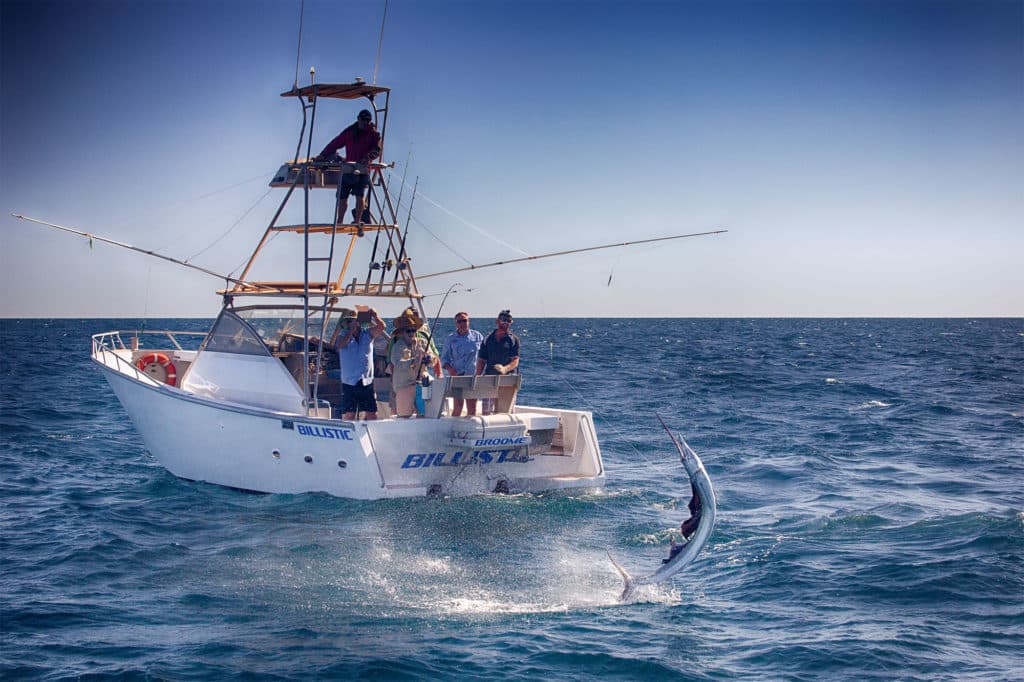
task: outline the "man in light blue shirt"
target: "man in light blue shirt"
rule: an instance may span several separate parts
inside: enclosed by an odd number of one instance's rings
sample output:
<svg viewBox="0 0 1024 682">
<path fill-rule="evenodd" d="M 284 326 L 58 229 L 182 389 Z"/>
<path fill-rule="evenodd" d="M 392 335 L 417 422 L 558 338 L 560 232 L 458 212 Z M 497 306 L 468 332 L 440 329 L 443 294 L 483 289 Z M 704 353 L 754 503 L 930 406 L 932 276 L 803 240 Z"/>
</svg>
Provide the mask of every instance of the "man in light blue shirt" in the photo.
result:
<svg viewBox="0 0 1024 682">
<path fill-rule="evenodd" d="M 372 307 L 369 311 L 371 317 L 366 329 L 361 328 L 355 311 L 343 310 L 336 334 L 345 334 L 337 343 L 339 358 L 341 367 L 342 399 L 341 407 L 342 419 L 351 420 L 355 419 L 358 411 L 364 412 L 364 420 L 375 420 L 377 416 L 376 398 L 373 387 L 373 339 L 385 331 L 385 325 Z"/>
<path fill-rule="evenodd" d="M 441 357 L 441 361 L 445 372 L 452 376 L 475 375 L 477 359 L 483 337 L 480 332 L 470 329 L 470 319 L 468 313 L 460 312 L 455 315 L 456 331 L 449 334 L 445 341 Z M 453 398 L 453 407 L 452 416 L 461 416 L 464 401 L 469 416 L 474 416 L 476 412 L 477 399 L 469 399 Z"/>
</svg>

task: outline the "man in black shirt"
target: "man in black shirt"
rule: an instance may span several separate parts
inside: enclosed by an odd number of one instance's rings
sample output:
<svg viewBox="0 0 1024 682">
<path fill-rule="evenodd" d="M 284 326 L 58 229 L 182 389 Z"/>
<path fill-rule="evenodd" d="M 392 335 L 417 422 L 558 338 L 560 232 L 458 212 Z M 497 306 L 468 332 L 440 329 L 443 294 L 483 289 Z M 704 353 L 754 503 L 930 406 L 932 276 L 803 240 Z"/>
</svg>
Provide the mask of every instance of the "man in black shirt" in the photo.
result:
<svg viewBox="0 0 1024 682">
<path fill-rule="evenodd" d="M 520 345 L 519 339 L 510 329 L 513 319 L 509 310 L 502 310 L 496 320 L 496 328 L 484 340 L 480 347 L 477 363 L 476 374 L 492 375 L 518 373 Z M 483 414 L 490 414 L 493 410 L 493 399 L 483 399 Z"/>
</svg>

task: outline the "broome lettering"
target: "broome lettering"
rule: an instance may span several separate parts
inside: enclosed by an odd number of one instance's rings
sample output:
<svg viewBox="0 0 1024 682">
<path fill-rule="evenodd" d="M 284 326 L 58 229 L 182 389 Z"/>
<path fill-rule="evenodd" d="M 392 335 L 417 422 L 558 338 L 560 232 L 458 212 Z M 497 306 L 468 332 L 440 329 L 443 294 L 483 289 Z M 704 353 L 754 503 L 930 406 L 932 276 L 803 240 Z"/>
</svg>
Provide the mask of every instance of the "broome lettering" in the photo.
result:
<svg viewBox="0 0 1024 682">
<path fill-rule="evenodd" d="M 488 438 L 476 439 L 473 446 L 482 447 L 502 445 L 525 445 L 529 444 L 530 440 L 528 436 L 523 436 L 514 438 L 509 437 L 503 438 Z"/>
</svg>

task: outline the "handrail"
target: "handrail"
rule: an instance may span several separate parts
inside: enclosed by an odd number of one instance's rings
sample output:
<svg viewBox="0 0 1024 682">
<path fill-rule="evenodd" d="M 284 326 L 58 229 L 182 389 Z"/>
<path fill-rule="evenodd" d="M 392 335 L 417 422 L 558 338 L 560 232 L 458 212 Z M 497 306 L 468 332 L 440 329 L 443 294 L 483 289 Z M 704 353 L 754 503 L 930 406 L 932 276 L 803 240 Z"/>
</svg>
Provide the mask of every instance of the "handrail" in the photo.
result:
<svg viewBox="0 0 1024 682">
<path fill-rule="evenodd" d="M 140 349 L 137 341 L 140 336 L 147 336 L 158 335 L 167 337 L 177 350 L 185 351 L 177 337 L 186 336 L 205 337 L 208 332 L 163 330 L 115 330 L 92 335 L 92 356 L 95 360 L 102 353 L 109 353 L 114 359 L 114 369 L 125 374 L 126 369 L 131 371 L 140 378 L 146 375 L 137 368 L 130 360 L 126 360 L 115 351 L 132 351 Z M 135 341 L 131 344 L 125 344 L 122 334 L 131 336 Z"/>
</svg>

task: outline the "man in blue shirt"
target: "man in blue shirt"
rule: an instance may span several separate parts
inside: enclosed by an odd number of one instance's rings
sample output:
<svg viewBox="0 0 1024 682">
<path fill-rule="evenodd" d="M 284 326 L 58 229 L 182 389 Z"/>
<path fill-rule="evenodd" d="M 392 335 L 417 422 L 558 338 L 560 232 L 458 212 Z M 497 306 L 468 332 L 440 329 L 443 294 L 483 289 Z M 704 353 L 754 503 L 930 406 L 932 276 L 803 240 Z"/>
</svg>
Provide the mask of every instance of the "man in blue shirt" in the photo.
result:
<svg viewBox="0 0 1024 682">
<path fill-rule="evenodd" d="M 375 420 L 377 416 L 376 398 L 373 387 L 373 339 L 384 332 L 385 325 L 374 309 L 369 308 L 371 318 L 365 330 L 358 322 L 356 312 L 351 310 L 343 310 L 336 334 L 345 333 L 336 345 L 341 366 L 342 398 L 341 405 L 342 419 L 349 420 L 355 419 L 358 411 L 364 412 L 364 420 Z"/>
<path fill-rule="evenodd" d="M 444 343 L 441 359 L 444 371 L 451 376 L 475 375 L 476 365 L 480 347 L 484 337 L 480 332 L 470 329 L 470 319 L 467 312 L 458 312 L 454 318 L 456 330 L 448 335 Z M 461 416 L 464 402 L 469 416 L 476 415 L 477 400 L 473 398 L 464 400 L 460 398 L 453 398 L 453 405 L 452 416 Z"/>
</svg>

